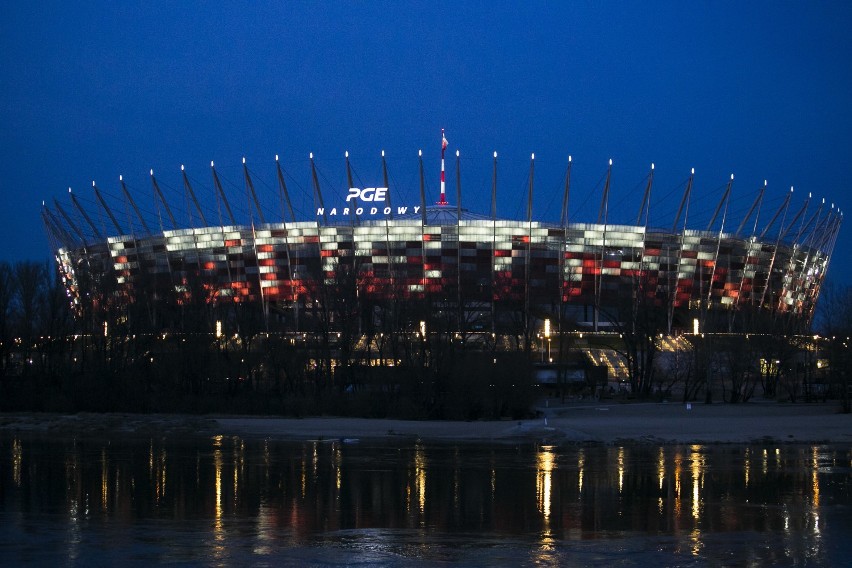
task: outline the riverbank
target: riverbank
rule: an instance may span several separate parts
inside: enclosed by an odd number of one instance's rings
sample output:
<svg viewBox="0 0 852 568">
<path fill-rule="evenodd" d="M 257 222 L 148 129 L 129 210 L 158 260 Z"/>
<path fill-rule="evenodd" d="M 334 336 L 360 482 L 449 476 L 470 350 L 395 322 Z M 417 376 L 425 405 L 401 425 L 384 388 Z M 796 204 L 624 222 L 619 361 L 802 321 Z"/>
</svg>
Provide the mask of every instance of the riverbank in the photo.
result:
<svg viewBox="0 0 852 568">
<path fill-rule="evenodd" d="M 525 440 L 572 444 L 610 444 L 633 443 L 672 444 L 697 443 L 852 443 L 852 414 L 842 414 L 838 403 L 805 403 L 795 404 L 764 402 L 730 405 L 726 404 L 618 403 L 600 404 L 576 402 L 570 404 L 541 406 L 539 418 L 516 421 L 414 421 L 333 417 L 290 418 L 243 416 L 136 415 L 132 414 L 0 414 L 0 432 L 42 432 L 57 436 L 76 435 L 107 435 L 205 436 L 222 435 L 289 440 L 341 439 L 347 440 L 406 439 L 440 442 L 509 442 Z"/>
</svg>

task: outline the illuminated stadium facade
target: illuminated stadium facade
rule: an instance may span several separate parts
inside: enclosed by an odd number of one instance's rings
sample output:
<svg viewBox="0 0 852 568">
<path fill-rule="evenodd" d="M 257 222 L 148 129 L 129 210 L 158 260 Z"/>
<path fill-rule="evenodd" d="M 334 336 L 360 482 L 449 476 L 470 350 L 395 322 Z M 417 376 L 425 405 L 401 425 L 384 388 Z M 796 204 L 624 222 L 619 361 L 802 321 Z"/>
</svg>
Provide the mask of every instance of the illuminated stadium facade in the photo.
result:
<svg viewBox="0 0 852 568">
<path fill-rule="evenodd" d="M 422 154 L 419 163 L 419 203 L 390 203 L 395 189 L 388 181 L 386 162 L 382 153 L 383 188 L 356 188 L 347 155 L 348 198 L 343 203 L 325 204 L 312 155 L 310 163 L 314 219 L 296 219 L 278 156 L 275 164 L 282 215 L 274 223 L 260 204 L 252 176 L 242 160 L 249 222 L 237 222 L 216 170 L 211 162 L 217 217 L 214 223 L 201 205 L 182 166 L 183 197 L 193 225 L 180 226 L 152 170 L 151 179 L 157 221 L 139 211 L 139 202 L 120 180 L 127 221 L 120 222 L 95 185 L 95 200 L 83 205 L 69 189 L 69 203 L 43 207 L 42 214 L 70 300 L 79 307 L 94 280 L 99 291 L 120 303 L 133 303 L 143 294 L 156 298 L 174 297 L 177 303 L 200 299 L 209 305 L 244 304 L 260 306 L 266 317 L 296 318 L 324 304 L 347 277 L 359 303 L 377 305 L 390 301 L 422 302 L 458 313 L 458 326 L 493 332 L 502 313 L 523 313 L 539 320 L 554 315 L 597 326 L 609 309 L 626 301 L 650 306 L 667 316 L 668 329 L 690 326 L 694 310 L 756 310 L 811 320 L 843 215 L 826 204 L 791 206 L 792 190 L 777 209 L 763 215 L 771 220 L 758 225 L 763 189 L 744 217 L 733 222 L 727 215 L 733 176 L 706 227 L 686 228 L 693 177 L 688 180 L 676 215 L 664 229 L 647 227 L 653 165 L 634 225 L 609 224 L 609 165 L 597 220 L 587 223 L 568 222 L 571 161 L 566 172 L 560 221 L 546 222 L 532 219 L 534 156 L 530 162 L 526 217 L 517 221 L 496 216 L 497 156 L 495 152 L 490 215 L 474 214 L 461 208 L 460 180 L 456 180 L 457 205 L 446 202 L 442 154 L 441 199 L 434 205 L 426 201 Z"/>
</svg>

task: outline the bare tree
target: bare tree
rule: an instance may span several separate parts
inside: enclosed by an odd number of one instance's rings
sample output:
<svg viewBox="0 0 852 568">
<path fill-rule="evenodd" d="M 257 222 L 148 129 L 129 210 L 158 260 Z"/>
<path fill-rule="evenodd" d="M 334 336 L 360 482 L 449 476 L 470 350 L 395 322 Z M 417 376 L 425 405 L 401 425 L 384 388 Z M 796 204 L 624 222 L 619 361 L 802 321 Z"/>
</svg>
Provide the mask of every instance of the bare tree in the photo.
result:
<svg viewBox="0 0 852 568">
<path fill-rule="evenodd" d="M 651 394 L 654 384 L 655 360 L 659 350 L 658 336 L 666 327 L 665 311 L 661 309 L 659 300 L 656 296 L 655 286 L 651 285 L 646 271 L 637 271 L 637 273 L 625 277 L 621 283 L 630 285 L 620 288 L 624 292 L 614 299 L 613 309 L 602 309 L 601 312 L 618 332 L 620 341 L 611 343 L 610 347 L 620 353 L 627 362 L 631 392 L 634 396 L 647 397 Z"/>
<path fill-rule="evenodd" d="M 850 401 L 850 374 L 852 370 L 852 356 L 850 356 L 850 337 L 852 337 L 852 286 L 839 287 L 834 285 L 828 285 L 823 290 L 819 321 L 819 327 L 826 337 L 824 344 L 828 348 L 829 362 L 829 375 L 835 388 L 839 389 L 843 412 L 848 413 L 852 412 L 852 401 Z"/>
<path fill-rule="evenodd" d="M 0 262 L 0 381 L 4 390 L 4 400 L 9 400 L 8 385 L 8 376 L 10 372 L 12 347 L 12 332 L 14 281 L 11 266 L 5 262 Z"/>
</svg>

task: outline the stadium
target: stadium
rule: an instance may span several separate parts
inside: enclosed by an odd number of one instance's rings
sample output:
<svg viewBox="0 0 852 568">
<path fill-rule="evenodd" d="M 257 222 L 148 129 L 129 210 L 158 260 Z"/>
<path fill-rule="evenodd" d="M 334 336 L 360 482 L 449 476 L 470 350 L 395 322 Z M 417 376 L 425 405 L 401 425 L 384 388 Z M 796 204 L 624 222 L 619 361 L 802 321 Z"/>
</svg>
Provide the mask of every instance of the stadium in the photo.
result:
<svg viewBox="0 0 852 568">
<path fill-rule="evenodd" d="M 271 172 L 277 183 L 259 189 L 243 158 L 240 186 L 231 182 L 228 193 L 212 161 L 212 199 L 204 199 L 182 165 L 178 185 L 167 192 L 151 170 L 150 191 L 130 190 L 122 177 L 118 206 L 111 206 L 93 181 L 94 201 L 69 192 L 69 202 L 43 206 L 42 216 L 69 299 L 78 313 L 86 303 L 103 307 L 157 301 L 179 305 L 197 302 L 212 306 L 249 305 L 258 307 L 268 329 L 311 330 L 317 326 L 317 314 L 348 297 L 360 330 L 365 325 L 417 326 L 428 315 L 443 314 L 452 331 L 507 332 L 511 327 L 540 328 L 546 318 L 575 329 L 603 329 L 624 317 L 625 304 L 647 306 L 665 317 L 660 331 L 691 330 L 697 313 L 730 315 L 744 310 L 811 321 L 843 216 L 838 209 L 806 200 L 797 208 L 790 190 L 776 208 L 765 211 L 765 186 L 738 220 L 729 211 L 734 175 L 727 181 L 709 222 L 697 228 L 688 223 L 694 172 L 687 179 L 676 214 L 662 227 L 648 225 L 654 166 L 646 177 L 642 202 L 632 224 L 610 224 L 610 163 L 603 180 L 599 212 L 580 223 L 569 215 L 572 161 L 569 157 L 558 220 L 547 221 L 533 218 L 535 155 L 530 156 L 525 215 L 512 219 L 497 216 L 497 156 L 494 152 L 490 215 L 463 210 L 459 156 L 456 151 L 455 205 L 447 202 L 443 137 L 439 199 L 429 199 L 421 151 L 413 186 L 420 199 L 402 203 L 399 188 L 390 183 L 384 151 L 381 165 L 381 187 L 364 187 L 355 182 L 347 151 L 345 200 L 339 188 L 324 188 L 314 160 L 310 155 L 310 210 L 295 213 L 285 171 L 277 155 Z M 429 306 L 416 313 L 383 324 L 389 304 Z M 344 325 L 345 317 L 330 315 L 326 320 L 332 330 Z M 262 200 L 277 199 L 278 207 L 261 206 Z M 235 203 L 245 204 L 240 215 L 234 215 Z"/>
</svg>

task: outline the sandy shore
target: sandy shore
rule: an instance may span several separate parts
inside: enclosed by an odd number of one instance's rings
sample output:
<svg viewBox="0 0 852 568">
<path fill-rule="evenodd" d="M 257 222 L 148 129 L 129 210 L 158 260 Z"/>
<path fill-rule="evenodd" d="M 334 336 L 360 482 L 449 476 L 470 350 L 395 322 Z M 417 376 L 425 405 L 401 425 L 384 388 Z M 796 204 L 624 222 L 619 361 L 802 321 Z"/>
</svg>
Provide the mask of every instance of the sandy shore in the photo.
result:
<svg viewBox="0 0 852 568">
<path fill-rule="evenodd" d="M 200 417 L 177 415 L 80 414 L 76 415 L 24 414 L 0 414 L 0 431 L 23 431 L 46 432 L 58 435 L 79 434 L 117 436 L 131 434 L 175 436 L 209 436 L 218 434 L 281 440 L 342 439 L 385 439 L 460 442 L 509 442 L 525 440 L 572 444 L 652 443 L 657 444 L 692 443 L 852 443 L 852 415 L 841 414 L 839 403 L 789 404 L 767 402 L 736 405 L 716 404 L 693 404 L 689 409 L 685 405 L 672 403 L 588 404 L 578 403 L 540 407 L 541 418 L 517 421 L 414 421 L 324 417 L 305 418 L 249 417 Z"/>
</svg>

